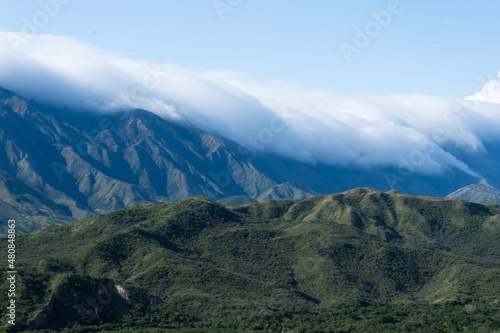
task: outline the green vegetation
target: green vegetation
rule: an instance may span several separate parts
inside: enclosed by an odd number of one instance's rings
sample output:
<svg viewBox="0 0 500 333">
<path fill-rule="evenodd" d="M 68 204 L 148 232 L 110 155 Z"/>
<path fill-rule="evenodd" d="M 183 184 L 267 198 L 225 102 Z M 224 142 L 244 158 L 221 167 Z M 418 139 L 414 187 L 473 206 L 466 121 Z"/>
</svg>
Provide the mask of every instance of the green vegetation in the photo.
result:
<svg viewBox="0 0 500 333">
<path fill-rule="evenodd" d="M 224 206 L 199 196 L 172 203 L 160 203 L 131 207 L 60 227 L 47 227 L 35 233 L 17 236 L 18 301 L 16 329 L 60 330 L 70 332 L 248 332 L 256 331 L 297 332 L 500 332 L 500 206 L 478 204 L 465 201 L 410 196 L 394 191 L 385 193 L 370 189 L 357 189 L 344 193 L 301 200 L 279 200 L 236 206 Z M 5 318 L 7 283 L 3 282 L 0 292 L 2 318 Z M 3 237 L 0 242 L 3 249 L 8 248 Z"/>
</svg>

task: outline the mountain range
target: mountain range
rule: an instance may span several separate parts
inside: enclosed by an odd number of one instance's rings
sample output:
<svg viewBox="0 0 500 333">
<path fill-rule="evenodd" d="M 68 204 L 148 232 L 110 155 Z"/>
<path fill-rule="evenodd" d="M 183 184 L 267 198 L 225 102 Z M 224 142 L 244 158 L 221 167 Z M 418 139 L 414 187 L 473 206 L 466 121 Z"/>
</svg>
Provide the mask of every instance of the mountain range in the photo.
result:
<svg viewBox="0 0 500 333">
<path fill-rule="evenodd" d="M 307 163 L 276 155 L 261 153 L 257 150 L 242 146 L 216 133 L 208 133 L 188 123 L 168 120 L 145 110 L 136 110 L 106 113 L 69 109 L 27 100 L 13 92 L 0 88 L 0 220 L 15 218 L 19 221 L 19 232 L 30 232 L 47 225 L 59 225 L 133 205 L 154 202 L 169 202 L 198 195 L 227 204 L 241 204 L 279 198 L 301 199 L 348 190 L 357 187 L 370 186 L 384 191 L 396 189 L 404 193 L 435 196 L 445 196 L 463 187 L 478 183 L 480 179 L 459 169 L 452 169 L 441 175 L 423 175 L 413 172 L 402 173 L 396 168 L 369 167 L 363 168 Z M 500 159 L 495 158 L 495 147 L 487 147 L 491 154 L 481 159 L 463 152 L 455 152 L 462 160 L 466 160 L 493 186 L 500 186 L 498 171 Z"/>
<path fill-rule="evenodd" d="M 359 188 L 344 193 L 298 200 L 285 199 L 227 207 L 202 197 L 193 197 L 172 203 L 155 203 L 131 207 L 57 227 L 45 227 L 39 231 L 17 237 L 18 259 L 17 330 L 34 329 L 61 330 L 65 328 L 87 332 L 178 332 L 180 328 L 187 332 L 257 331 L 278 332 L 489 332 L 500 329 L 498 306 L 500 294 L 500 206 L 439 198 L 406 195 L 396 191 L 382 192 L 368 188 Z M 7 295 L 6 271 L 2 271 L 1 295 Z M 0 313 L 5 317 L 6 299 L 2 296 Z M 7 247 L 7 237 L 1 237 L 1 248 Z"/>
</svg>

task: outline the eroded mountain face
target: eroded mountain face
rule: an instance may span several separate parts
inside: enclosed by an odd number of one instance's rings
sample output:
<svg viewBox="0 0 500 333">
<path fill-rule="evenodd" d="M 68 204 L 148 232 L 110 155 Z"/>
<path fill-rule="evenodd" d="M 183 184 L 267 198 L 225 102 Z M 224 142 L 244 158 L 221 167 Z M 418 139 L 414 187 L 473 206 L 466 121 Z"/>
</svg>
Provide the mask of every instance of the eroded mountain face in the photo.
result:
<svg viewBox="0 0 500 333">
<path fill-rule="evenodd" d="M 26 100 L 11 92 L 0 89 L 0 208 L 0 218 L 7 219 L 14 217 L 23 222 L 18 229 L 23 232 L 36 230 L 45 225 L 57 225 L 133 205 L 157 201 L 168 202 L 198 195 L 230 204 L 235 204 L 283 198 L 298 199 L 368 186 L 383 190 L 397 189 L 405 193 L 444 196 L 464 186 L 476 183 L 477 179 L 457 169 L 435 176 L 424 176 L 395 169 L 372 168 L 360 169 L 316 164 L 312 165 L 272 155 L 266 155 L 247 149 L 228 139 L 202 131 L 189 124 L 171 122 L 145 110 L 110 113 L 85 112 L 40 105 Z M 495 169 L 496 160 L 488 164 Z"/>
</svg>

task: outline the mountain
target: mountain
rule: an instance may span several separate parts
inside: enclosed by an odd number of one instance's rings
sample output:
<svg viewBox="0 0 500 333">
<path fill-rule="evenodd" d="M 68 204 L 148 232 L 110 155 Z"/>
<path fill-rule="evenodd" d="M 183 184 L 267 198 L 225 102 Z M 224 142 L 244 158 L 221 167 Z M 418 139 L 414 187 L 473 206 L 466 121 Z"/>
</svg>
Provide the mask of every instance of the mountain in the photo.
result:
<svg viewBox="0 0 500 333">
<path fill-rule="evenodd" d="M 209 134 L 186 124 L 177 124 L 167 121 L 152 113 L 141 110 L 109 114 L 87 113 L 49 108 L 33 104 L 6 90 L 0 90 L 0 190 L 2 194 L 0 203 L 5 207 L 0 215 L 3 220 L 15 217 L 24 222 L 20 226 L 20 231 L 32 231 L 49 224 L 59 224 L 137 204 L 159 201 L 172 201 L 196 195 L 204 195 L 212 199 L 241 195 L 254 199 L 268 191 L 267 197 L 280 198 L 290 194 L 297 198 L 312 197 L 316 192 L 300 189 L 289 183 L 281 185 L 270 178 L 242 154 L 238 152 L 239 146 L 232 141 Z"/>
<path fill-rule="evenodd" d="M 0 208 L 0 220 L 15 218 L 20 222 L 18 232 L 30 232 L 47 225 L 59 225 L 137 204 L 153 202 L 169 202 L 198 195 L 230 204 L 237 204 L 283 198 L 302 199 L 318 195 L 344 191 L 357 187 L 370 186 L 384 191 L 395 189 L 405 193 L 435 196 L 444 196 L 464 186 L 477 182 L 477 178 L 457 169 L 448 170 L 445 174 L 421 175 L 413 168 L 403 172 L 401 168 L 336 166 L 307 163 L 278 156 L 254 151 L 217 134 L 203 131 L 188 123 L 168 120 L 145 110 L 136 110 L 108 113 L 68 109 L 26 100 L 12 92 L 0 88 Z M 490 170 L 491 180 L 496 181 L 496 172 Z M 1 224 L 0 233 L 5 233 L 5 225 Z M 487 165 L 496 170 L 493 162 Z"/>
<path fill-rule="evenodd" d="M 459 189 L 448 195 L 447 198 L 456 199 L 461 199 L 468 200 L 473 202 L 486 203 L 500 204 L 500 190 L 490 185 L 489 185 L 487 181 L 483 179 L 477 184 L 472 184 L 465 187 Z"/>
<path fill-rule="evenodd" d="M 126 332 L 154 327 L 151 331 L 172 328 L 224 328 L 228 331 L 245 330 L 324 332 L 450 332 L 500 329 L 498 306 L 500 295 L 500 206 L 479 204 L 465 201 L 405 195 L 397 191 L 383 192 L 368 188 L 359 188 L 343 193 L 300 200 L 282 199 L 236 206 L 224 206 L 202 197 L 194 197 L 171 203 L 155 203 L 127 208 L 59 227 L 46 227 L 38 232 L 17 236 L 18 301 L 17 306 L 18 329 L 59 329 L 76 325 L 89 326 L 85 332 L 110 331 Z M 6 296 L 8 287 L 4 269 L 0 294 Z M 2 237 L 0 247 L 6 248 L 7 238 Z M 6 309 L 6 299 L 1 297 L 1 308 Z"/>
</svg>

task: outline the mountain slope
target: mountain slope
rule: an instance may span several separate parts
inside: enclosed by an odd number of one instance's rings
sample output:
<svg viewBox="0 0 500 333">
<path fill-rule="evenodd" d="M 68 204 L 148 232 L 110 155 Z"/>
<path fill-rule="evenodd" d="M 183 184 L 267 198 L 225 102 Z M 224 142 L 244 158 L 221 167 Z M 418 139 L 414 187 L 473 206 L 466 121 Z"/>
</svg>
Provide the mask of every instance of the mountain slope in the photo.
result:
<svg viewBox="0 0 500 333">
<path fill-rule="evenodd" d="M 34 105 L 5 90 L 0 90 L 0 171 L 27 186 L 26 192 L 36 192 L 47 201 L 66 212 L 58 219 L 56 211 L 52 216 L 57 224 L 119 209 L 127 206 L 157 201 L 173 201 L 195 195 L 204 195 L 212 199 L 218 199 L 229 196 L 246 195 L 255 200 L 263 192 L 278 185 L 237 151 L 239 147 L 233 142 L 213 136 L 186 124 L 174 124 L 148 112 L 139 110 L 105 115 L 50 108 Z M 4 211 L 0 218 L 5 219 L 16 217 L 26 223 L 20 225 L 20 231 L 29 231 L 24 226 L 30 224 L 44 225 L 44 216 L 35 217 L 20 203 L 10 203 L 14 210 Z M 300 191 L 303 198 L 313 196 L 314 192 L 291 188 L 290 191 Z M 3 185 L 5 196 L 14 196 Z"/>
<path fill-rule="evenodd" d="M 373 331 L 444 332 L 446 327 L 477 329 L 484 327 L 500 329 L 500 318 L 496 307 L 500 294 L 500 206 L 476 204 L 465 201 L 408 196 L 395 191 L 385 193 L 370 189 L 357 189 L 344 193 L 301 200 L 280 200 L 226 207 L 201 197 L 195 197 L 172 203 L 158 203 L 132 207 L 58 227 L 53 227 L 18 237 L 20 290 L 18 314 L 25 326 L 50 328 L 69 327 L 75 324 L 100 326 L 116 330 L 138 327 L 220 327 L 232 330 L 254 329 L 272 331 L 300 327 L 304 330 L 366 332 Z M 94 305 L 87 299 L 102 299 Z M 6 246 L 4 237 L 0 246 Z"/>
<path fill-rule="evenodd" d="M 24 221 L 21 229 L 28 232 L 37 230 L 41 226 L 66 224 L 73 220 L 67 216 L 71 214 L 68 208 L 48 200 L 48 199 L 22 182 L 5 173 L 0 170 L 0 217 L 2 221 L 22 216 Z M 0 233 L 6 234 L 7 229 L 7 223 L 2 223 L 0 227 Z"/>
<path fill-rule="evenodd" d="M 479 184 L 472 184 L 465 187 L 459 189 L 448 195 L 447 198 L 456 199 L 461 199 L 468 200 L 473 202 L 486 203 L 500 204 L 500 190 L 488 184 L 485 180 L 481 180 Z"/>
<path fill-rule="evenodd" d="M 459 169 L 448 170 L 445 174 L 420 175 L 417 167 L 408 169 L 369 166 L 361 168 L 306 163 L 247 149 L 234 142 L 215 133 L 207 133 L 189 124 L 169 121 L 145 110 L 107 113 L 63 109 L 28 101 L 13 93 L 0 88 L 0 186 L 2 190 L 0 220 L 15 218 L 20 221 L 19 232 L 33 231 L 47 224 L 57 225 L 138 204 L 153 202 L 169 202 L 197 195 L 228 203 L 239 203 L 284 198 L 298 199 L 348 190 L 357 187 L 369 186 L 382 190 L 396 189 L 404 193 L 443 196 L 479 180 Z M 6 184 L 6 179 L 12 179 L 25 189 L 18 193 Z M 27 202 L 13 199 L 25 194 L 29 195 Z M 496 171 L 484 170 L 494 180 Z M 497 165 L 493 160 L 488 166 L 493 168 Z"/>
</svg>

